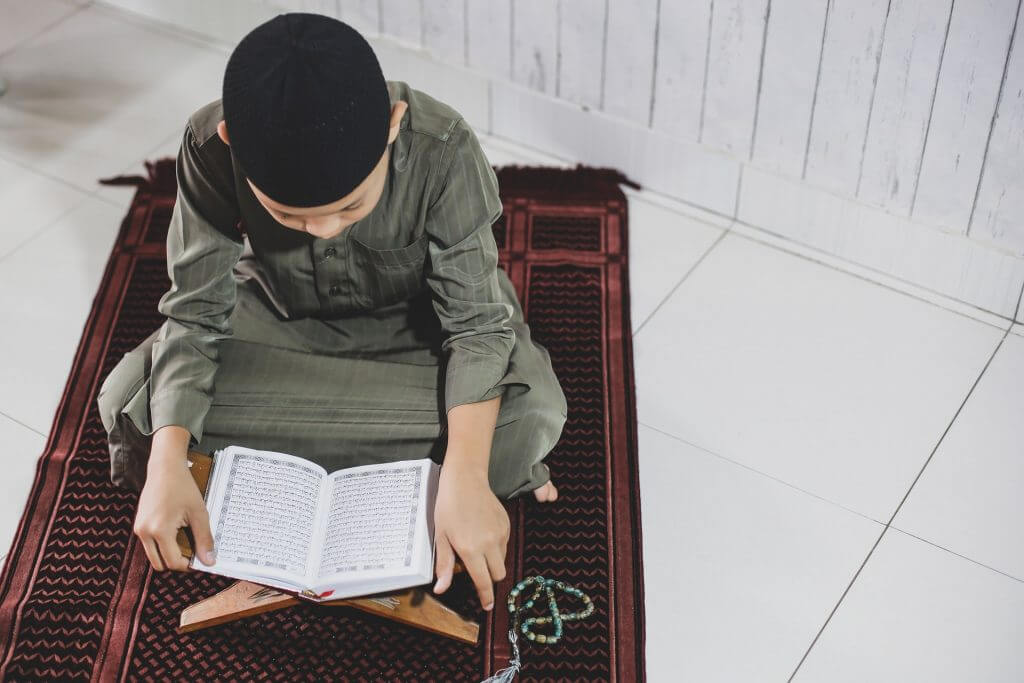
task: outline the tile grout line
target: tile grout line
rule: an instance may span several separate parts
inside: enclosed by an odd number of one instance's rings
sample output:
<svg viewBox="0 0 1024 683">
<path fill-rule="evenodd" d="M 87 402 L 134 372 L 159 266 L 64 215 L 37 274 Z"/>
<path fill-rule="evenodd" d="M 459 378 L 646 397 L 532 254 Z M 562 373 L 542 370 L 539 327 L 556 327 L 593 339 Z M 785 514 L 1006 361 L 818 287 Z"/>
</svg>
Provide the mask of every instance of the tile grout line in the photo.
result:
<svg viewBox="0 0 1024 683">
<path fill-rule="evenodd" d="M 895 285 L 870 278 L 863 274 L 832 264 L 808 254 L 763 240 L 756 237 L 737 232 L 737 236 L 767 247 L 813 263 L 896 293 L 936 307 L 940 309 L 998 329 L 1003 329 L 1001 325 L 996 325 L 966 312 L 945 306 L 913 292 L 902 289 Z M 945 298 L 988 315 L 998 318 L 1003 321 L 1013 321 L 1004 315 L 982 309 L 967 303 L 947 297 L 938 292 L 916 285 L 912 285 L 924 291 L 939 297 Z M 765 231 L 740 221 L 736 221 L 743 226 L 759 232 Z"/>
<path fill-rule="evenodd" d="M 71 189 L 73 189 L 88 195 L 99 190 L 90 190 L 80 186 L 68 180 L 52 174 L 45 170 L 37 168 L 27 162 L 0 151 L 0 159 L 21 167 L 55 182 L 62 184 Z"/>
<path fill-rule="evenodd" d="M 703 446 L 642 421 L 638 419 L 638 424 L 696 449 L 707 455 L 743 469 L 792 489 L 797 492 L 848 512 L 881 526 L 886 524 L 870 516 L 780 478 L 760 470 Z M 890 525 L 893 530 L 905 534 L 971 563 L 1019 582 L 1024 583 L 1024 577 L 1018 577 L 965 555 L 896 526 Z"/>
<path fill-rule="evenodd" d="M 50 180 L 60 183 L 71 189 L 80 192 L 83 196 L 69 208 L 42 226 L 31 236 L 16 245 L 9 251 L 5 253 L 0 253 L 0 263 L 51 231 L 57 224 L 71 213 L 81 208 L 91 198 L 117 208 L 124 209 L 123 205 L 99 194 L 105 186 L 100 185 L 91 192 L 71 182 L 35 168 L 22 161 L 8 157 L 0 152 L 0 158 Z M 143 154 L 143 162 L 173 136 L 179 134 L 176 130 Z M 126 167 L 116 175 L 123 175 L 130 171 L 139 162 L 134 162 L 131 166 Z"/>
<path fill-rule="evenodd" d="M 4 417 L 17 424 L 23 427 L 44 438 L 44 439 L 48 438 L 48 435 L 44 434 L 38 430 L 4 412 L 0 411 L 0 416 Z"/>
<path fill-rule="evenodd" d="M 14 246 L 8 251 L 0 254 L 0 265 L 10 257 L 15 254 L 28 245 L 54 229 L 56 225 L 70 214 L 80 208 L 88 201 L 89 197 L 84 191 L 79 188 L 73 188 L 84 193 L 71 206 L 40 227 L 32 234 L 28 237 Z"/>
<path fill-rule="evenodd" d="M 734 224 L 763 235 L 764 239 L 738 232 L 740 236 L 771 248 L 811 261 L 829 269 L 846 274 L 960 315 L 984 324 L 993 325 L 984 317 L 989 316 L 1012 322 L 1015 318 L 982 308 L 967 301 L 960 300 L 938 291 L 863 264 L 858 263 L 791 239 L 736 217 L 726 215 L 645 187 L 642 192 L 636 191 L 630 193 L 630 197 L 665 209 L 683 217 L 699 221 L 720 229 L 730 229 Z M 684 204 L 698 212 L 729 220 L 731 225 L 725 228 L 710 221 L 705 217 L 670 204 Z M 894 282 L 886 282 L 856 271 L 865 270 Z M 968 313 L 952 306 L 961 306 L 977 313 Z M 942 301 L 933 301 L 917 291 L 933 296 Z M 777 240 L 786 244 L 776 244 L 768 240 Z M 816 258 L 812 253 L 822 255 Z M 1018 299 L 1018 315 L 1020 306 Z"/>
<path fill-rule="evenodd" d="M 896 527 L 892 527 L 893 522 L 909 496 L 917 482 L 938 450 L 991 364 L 1009 333 L 1008 327 L 992 352 L 989 358 L 970 388 L 945 429 L 894 511 L 880 534 L 820 628 L 793 671 L 788 681 L 793 679 L 834 616 L 890 527 L 901 533 L 906 533 Z"/>
<path fill-rule="evenodd" d="M 723 230 L 726 226 L 711 222 L 707 217 L 700 214 L 706 214 L 727 223 L 740 222 L 732 215 L 697 205 L 687 200 L 678 198 L 650 188 L 646 187 L 639 191 L 631 188 L 624 191 L 628 198 L 639 200 L 651 205 L 664 208 L 682 217 L 698 220 Z M 687 213 L 687 208 L 693 210 Z"/>
<path fill-rule="evenodd" d="M 1010 322 L 1011 329 L 1015 323 L 1016 324 L 1020 317 L 1021 309 L 1022 299 L 1024 299 L 1024 284 L 1022 284 L 1021 292 L 1019 293 L 1017 302 L 1013 316 L 1013 318 Z"/>
<path fill-rule="evenodd" d="M 904 534 L 952 555 L 988 570 L 1006 577 L 1020 583 L 1024 583 L 1024 577 L 1018 577 L 997 568 L 989 565 L 957 552 L 951 549 L 907 531 L 896 526 L 889 527 L 894 531 Z"/>
<path fill-rule="evenodd" d="M 658 303 L 654 309 L 643 321 L 632 334 L 635 340 L 637 335 L 672 296 L 675 292 L 702 263 L 705 259 L 722 241 L 731 231 L 731 226 L 727 228 L 718 228 L 723 231 L 706 250 L 701 255 L 697 260 L 672 287 Z"/>
<path fill-rule="evenodd" d="M 144 30 L 149 30 L 164 37 L 177 40 L 225 56 L 231 52 L 233 45 L 210 34 L 202 33 L 178 24 L 128 9 L 119 5 L 113 4 L 107 0 L 94 0 L 86 6 L 91 7 L 113 19 L 122 21 Z"/>
<path fill-rule="evenodd" d="M 798 663 L 795 669 L 787 680 L 787 683 L 791 683 L 793 679 L 827 626 L 857 579 L 863 570 L 871 556 L 880 543 L 889 527 L 885 526 L 880 534 L 838 600 Z"/>
<path fill-rule="evenodd" d="M 22 39 L 6 49 L 0 52 L 0 58 L 4 58 L 9 56 L 19 49 L 38 38 L 47 32 L 61 24 L 73 16 L 88 8 L 91 5 L 79 5 L 63 16 L 46 25 L 33 34 Z M 69 5 L 69 3 L 62 2 L 60 4 Z"/>
<path fill-rule="evenodd" d="M 870 516 L 810 491 L 765 472 L 681 437 L 653 426 L 645 422 L 638 420 L 638 424 L 697 449 L 708 455 L 712 456 L 732 465 L 745 469 L 755 474 L 785 486 L 803 494 L 844 510 L 880 526 L 884 526 L 884 523 Z"/>
<path fill-rule="evenodd" d="M 874 279 L 838 264 L 834 264 L 808 253 L 802 253 L 800 247 L 810 252 L 814 249 L 794 242 L 794 248 L 788 248 L 784 245 L 774 244 L 758 237 L 737 232 L 737 236 L 761 245 L 796 257 L 871 284 L 978 323 L 1001 329 L 1004 327 L 982 318 L 981 314 L 986 314 L 1007 322 L 1011 328 L 1015 318 L 990 311 L 953 299 L 951 301 L 978 311 L 978 315 L 951 307 L 910 290 L 904 289 L 894 284 Z M 671 295 L 727 233 L 733 232 L 733 226 L 737 224 L 770 237 L 774 234 L 734 217 L 728 227 L 723 228 L 696 216 L 686 214 L 674 208 L 636 196 L 637 199 L 658 205 L 680 216 L 697 220 L 724 231 L 708 249 L 661 300 L 655 308 L 633 333 L 634 338 Z M 942 294 L 921 286 L 906 283 L 928 293 L 944 299 L 950 298 Z M 1023 285 L 1021 293 L 1018 297 L 1017 307 L 1018 313 L 1024 291 Z M 839 258 L 825 253 L 825 257 Z M 905 282 L 889 275 L 899 282 Z M 887 275 L 876 270 L 881 275 Z M 864 266 L 859 267 L 873 270 Z"/>
</svg>

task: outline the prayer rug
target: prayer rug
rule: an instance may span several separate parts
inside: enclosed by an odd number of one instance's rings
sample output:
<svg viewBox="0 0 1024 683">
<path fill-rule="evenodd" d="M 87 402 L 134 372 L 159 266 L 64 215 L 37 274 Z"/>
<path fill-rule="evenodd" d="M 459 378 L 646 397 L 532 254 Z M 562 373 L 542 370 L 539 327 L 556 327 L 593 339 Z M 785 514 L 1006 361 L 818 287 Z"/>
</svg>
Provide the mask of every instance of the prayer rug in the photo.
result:
<svg viewBox="0 0 1024 683">
<path fill-rule="evenodd" d="M 156 304 L 169 285 L 165 261 L 165 237 L 177 190 L 174 158 L 146 162 L 147 176 L 121 176 L 100 182 L 137 186 L 97 293 L 0 583 L 0 680 L 313 679 L 478 681 L 509 664 L 507 594 L 517 580 L 538 574 L 574 585 L 592 597 L 596 609 L 588 619 L 566 623 L 563 638 L 552 646 L 519 639 L 522 661 L 521 680 L 626 681 L 644 680 L 644 603 L 634 377 L 631 338 L 626 197 L 617 183 L 639 187 L 615 170 L 580 166 L 568 169 L 513 166 L 496 168 L 506 213 L 493 225 L 504 268 L 515 285 L 534 338 L 547 348 L 568 400 L 568 417 L 561 440 L 545 460 L 560 491 L 557 502 L 541 504 L 528 494 L 506 502 L 512 524 L 505 579 L 496 586 L 496 605 L 491 613 L 480 609 L 469 575 L 460 574 L 440 601 L 482 624 L 479 644 L 470 645 L 347 608 L 307 604 L 184 635 L 175 633 L 181 609 L 228 586 L 232 580 L 200 572 L 154 572 L 132 530 L 138 495 L 110 484 L 106 436 L 96 408 L 96 394 L 103 379 L 120 359 L 162 323 Z M 561 592 L 565 610 L 577 609 Z"/>
</svg>

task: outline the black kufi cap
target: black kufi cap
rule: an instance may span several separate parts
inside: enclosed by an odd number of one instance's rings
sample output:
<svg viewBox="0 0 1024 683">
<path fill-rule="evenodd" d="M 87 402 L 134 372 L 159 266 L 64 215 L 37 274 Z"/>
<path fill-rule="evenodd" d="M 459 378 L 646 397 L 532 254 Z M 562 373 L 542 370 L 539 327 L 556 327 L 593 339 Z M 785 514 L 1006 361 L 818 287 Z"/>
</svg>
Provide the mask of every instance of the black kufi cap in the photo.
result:
<svg viewBox="0 0 1024 683">
<path fill-rule="evenodd" d="M 313 13 L 284 13 L 256 27 L 241 40 L 229 57 L 223 82 L 222 103 L 231 151 L 243 174 L 273 200 L 292 207 L 312 207 L 332 203 L 351 193 L 374 169 L 386 149 L 390 121 L 391 103 L 386 81 L 372 47 L 356 29 L 337 19 Z"/>
</svg>

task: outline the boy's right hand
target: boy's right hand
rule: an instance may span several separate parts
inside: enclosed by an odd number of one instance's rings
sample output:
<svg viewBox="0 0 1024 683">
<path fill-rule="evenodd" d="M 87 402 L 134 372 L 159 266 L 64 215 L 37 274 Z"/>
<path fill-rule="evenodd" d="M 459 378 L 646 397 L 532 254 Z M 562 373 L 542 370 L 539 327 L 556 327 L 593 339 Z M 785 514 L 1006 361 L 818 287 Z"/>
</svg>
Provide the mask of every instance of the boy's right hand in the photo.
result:
<svg viewBox="0 0 1024 683">
<path fill-rule="evenodd" d="M 147 472 L 146 482 L 140 495 L 133 531 L 140 539 L 150 562 L 156 571 L 168 569 L 183 571 L 189 570 L 189 560 L 181 554 L 176 539 L 179 528 L 190 525 L 195 542 L 197 557 L 207 565 L 214 564 L 213 541 L 205 502 L 189 470 L 187 462 L 188 431 L 178 426 L 165 426 L 155 432 Z"/>
</svg>

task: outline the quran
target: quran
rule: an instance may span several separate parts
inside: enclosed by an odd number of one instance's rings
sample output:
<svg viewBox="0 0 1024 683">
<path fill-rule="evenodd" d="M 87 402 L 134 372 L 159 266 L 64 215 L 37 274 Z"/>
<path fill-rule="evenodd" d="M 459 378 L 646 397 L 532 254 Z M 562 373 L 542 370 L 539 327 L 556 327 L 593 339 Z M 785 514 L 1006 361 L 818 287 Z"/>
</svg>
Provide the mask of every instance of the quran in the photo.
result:
<svg viewBox="0 0 1024 683">
<path fill-rule="evenodd" d="M 205 497 L 216 551 L 216 562 L 208 567 L 194 555 L 189 564 L 192 569 L 242 579 L 280 589 L 312 601 L 335 600 L 429 584 L 434 576 L 433 516 L 440 466 L 428 458 L 350 467 L 329 474 L 322 466 L 297 456 L 232 445 L 216 451 Z"/>
</svg>

